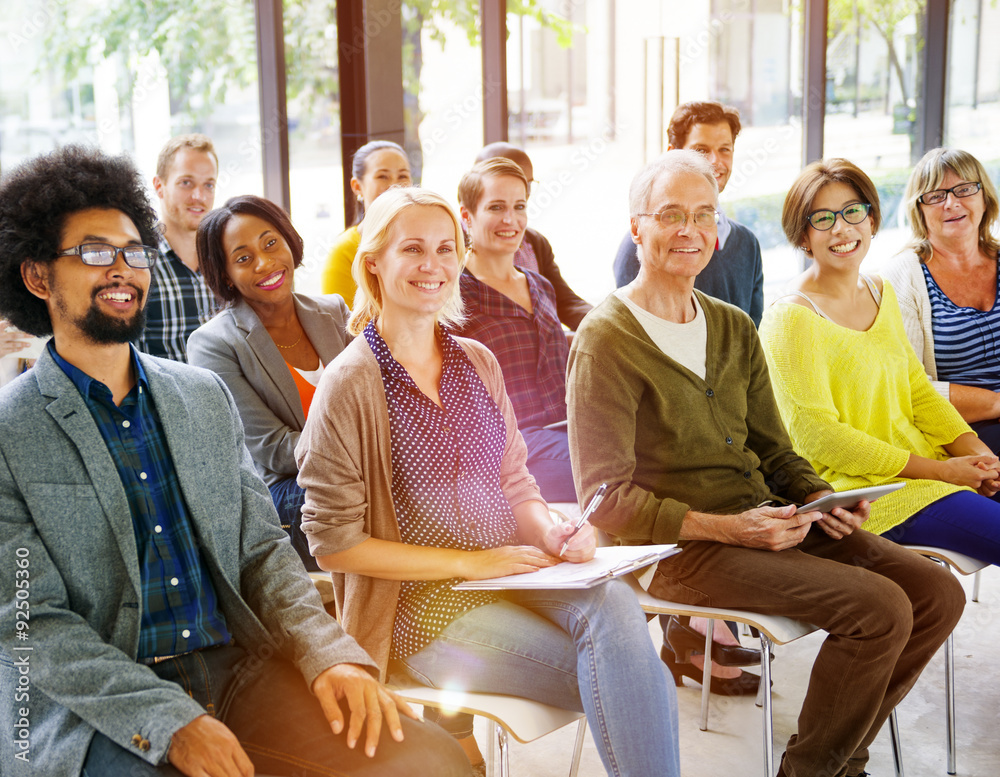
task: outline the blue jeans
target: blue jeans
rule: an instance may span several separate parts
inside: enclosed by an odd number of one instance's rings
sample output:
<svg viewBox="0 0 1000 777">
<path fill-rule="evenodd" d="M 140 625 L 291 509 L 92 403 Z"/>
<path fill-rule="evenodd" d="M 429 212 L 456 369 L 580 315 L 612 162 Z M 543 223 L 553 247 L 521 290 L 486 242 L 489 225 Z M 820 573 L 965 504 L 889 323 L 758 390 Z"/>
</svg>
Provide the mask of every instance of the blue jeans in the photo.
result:
<svg viewBox="0 0 1000 777">
<path fill-rule="evenodd" d="M 620 775 L 680 777 L 676 696 L 673 684 L 666 681 L 665 668 L 654 651 L 645 617 L 628 585 L 616 579 L 597 587 L 585 590 L 508 592 L 502 600 L 470 611 L 451 622 L 434 642 L 402 662 L 418 681 L 436 687 L 515 695 L 567 709 L 584 710 L 607 774 Z"/>
<path fill-rule="evenodd" d="M 994 565 L 1000 565 L 1000 503 L 973 492 L 961 491 L 944 497 L 922 509 L 903 523 L 885 532 L 882 536 L 901 544 L 923 545 L 956 551 Z"/>
<path fill-rule="evenodd" d="M 375 758 L 366 758 L 360 742 L 353 750 L 346 746 L 346 734 L 333 735 L 318 700 L 311 693 L 298 669 L 284 659 L 253 655 L 234 645 L 201 650 L 150 667 L 161 679 L 176 683 L 235 734 L 254 765 L 256 774 L 286 777 L 327 777 L 345 775 L 356 777 L 421 777 L 428 774 L 461 777 L 469 776 L 469 762 L 452 738 L 437 727 L 401 717 L 405 740 L 397 744 L 383 728 Z M 151 765 L 98 732 L 92 741 L 82 771 L 82 777 L 181 777 L 181 773 L 169 764 Z M 346 720 L 349 712 L 344 703 L 340 704 Z"/>
<path fill-rule="evenodd" d="M 551 429 L 533 427 L 520 430 L 528 450 L 526 466 L 537 483 L 543 499 L 550 502 L 577 502 L 569 453 L 567 428 Z"/>
<path fill-rule="evenodd" d="M 295 476 L 280 481 L 269 487 L 270 494 L 277 511 L 281 525 L 289 535 L 292 545 L 302 560 L 307 570 L 311 572 L 318 572 L 322 571 L 317 563 L 310 553 L 307 540 L 301 529 L 302 518 L 301 511 L 305 497 L 305 491 L 297 484 Z"/>
</svg>

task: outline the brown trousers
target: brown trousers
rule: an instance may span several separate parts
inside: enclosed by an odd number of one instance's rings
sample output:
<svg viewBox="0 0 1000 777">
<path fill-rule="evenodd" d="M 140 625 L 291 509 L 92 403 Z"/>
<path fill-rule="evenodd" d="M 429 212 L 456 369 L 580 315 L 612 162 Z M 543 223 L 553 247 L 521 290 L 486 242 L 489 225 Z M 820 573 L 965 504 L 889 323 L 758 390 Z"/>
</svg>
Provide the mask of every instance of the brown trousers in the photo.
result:
<svg viewBox="0 0 1000 777">
<path fill-rule="evenodd" d="M 815 525 L 801 544 L 793 549 L 774 552 L 701 541 L 687 542 L 682 552 L 661 562 L 649 590 L 656 596 L 688 604 L 736 608 L 760 613 L 785 616 L 818 626 L 829 633 L 815 661 L 798 721 L 798 732 L 789 739 L 782 768 L 787 777 L 841 777 L 863 773 L 868 757 L 868 748 L 890 713 L 912 687 L 920 673 L 957 624 L 965 605 L 965 592 L 950 571 L 886 539 L 860 530 L 840 540 L 833 540 Z"/>
</svg>

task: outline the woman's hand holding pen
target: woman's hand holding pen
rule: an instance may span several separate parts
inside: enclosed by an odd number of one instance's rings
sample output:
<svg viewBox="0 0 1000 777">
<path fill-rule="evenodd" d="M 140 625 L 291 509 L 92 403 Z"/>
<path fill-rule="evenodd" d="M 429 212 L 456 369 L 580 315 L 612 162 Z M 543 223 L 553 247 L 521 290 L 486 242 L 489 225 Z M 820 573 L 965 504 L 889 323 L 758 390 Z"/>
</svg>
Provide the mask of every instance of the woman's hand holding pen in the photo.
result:
<svg viewBox="0 0 1000 777">
<path fill-rule="evenodd" d="M 575 535 L 569 541 L 565 551 L 560 557 L 560 550 L 563 544 L 573 533 L 575 528 L 573 522 L 568 521 L 551 526 L 544 538 L 545 549 L 562 560 L 578 563 L 587 561 L 594 557 L 597 545 L 596 538 L 596 531 L 592 525 L 585 523 Z"/>
</svg>

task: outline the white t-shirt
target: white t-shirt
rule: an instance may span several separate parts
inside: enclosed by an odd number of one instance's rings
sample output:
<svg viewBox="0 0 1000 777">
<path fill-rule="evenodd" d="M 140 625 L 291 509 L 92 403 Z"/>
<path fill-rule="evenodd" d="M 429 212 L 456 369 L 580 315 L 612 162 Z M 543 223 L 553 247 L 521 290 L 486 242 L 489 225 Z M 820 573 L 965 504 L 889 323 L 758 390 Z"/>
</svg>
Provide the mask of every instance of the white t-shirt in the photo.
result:
<svg viewBox="0 0 1000 777">
<path fill-rule="evenodd" d="M 614 293 L 625 304 L 654 344 L 665 354 L 704 380 L 706 374 L 707 328 L 706 319 L 696 294 L 692 295 L 695 308 L 695 318 L 689 323 L 676 323 L 658 317 L 642 308 L 625 296 L 621 288 Z"/>
</svg>

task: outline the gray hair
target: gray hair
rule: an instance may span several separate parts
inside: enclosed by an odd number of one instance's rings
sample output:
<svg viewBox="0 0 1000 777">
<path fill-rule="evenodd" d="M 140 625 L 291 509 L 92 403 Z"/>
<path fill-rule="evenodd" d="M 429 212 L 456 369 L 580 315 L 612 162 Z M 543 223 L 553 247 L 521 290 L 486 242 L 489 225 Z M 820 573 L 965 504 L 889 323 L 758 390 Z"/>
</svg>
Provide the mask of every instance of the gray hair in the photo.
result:
<svg viewBox="0 0 1000 777">
<path fill-rule="evenodd" d="M 711 185 L 717 201 L 718 195 L 718 186 L 712 167 L 704 155 L 695 151 L 682 149 L 674 149 L 665 153 L 642 168 L 633 179 L 629 191 L 629 211 L 631 218 L 647 210 L 654 185 L 662 176 L 689 173 L 704 175 Z"/>
</svg>

